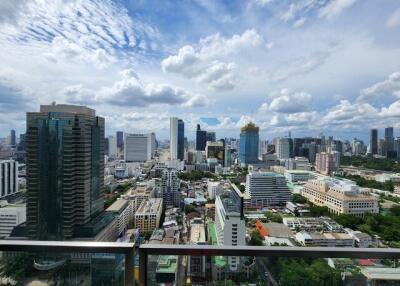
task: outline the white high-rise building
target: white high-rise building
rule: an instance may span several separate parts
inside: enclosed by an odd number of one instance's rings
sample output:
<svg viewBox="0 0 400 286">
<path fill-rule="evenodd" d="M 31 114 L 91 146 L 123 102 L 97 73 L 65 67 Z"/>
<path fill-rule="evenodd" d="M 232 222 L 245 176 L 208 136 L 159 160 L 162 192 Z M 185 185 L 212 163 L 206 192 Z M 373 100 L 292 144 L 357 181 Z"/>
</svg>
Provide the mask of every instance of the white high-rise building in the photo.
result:
<svg viewBox="0 0 400 286">
<path fill-rule="evenodd" d="M 218 194 L 215 201 L 215 223 L 217 232 L 218 244 L 231 246 L 242 245 L 246 245 L 245 239 L 246 229 L 243 212 L 243 198 L 238 189 L 233 187 Z M 230 256 L 228 260 L 230 271 L 240 271 L 240 257 L 234 256 Z"/>
<path fill-rule="evenodd" d="M 175 117 L 171 117 L 170 120 L 170 159 L 173 160 L 177 160 L 178 158 L 178 121 L 179 119 Z"/>
<path fill-rule="evenodd" d="M 109 157 L 115 159 L 117 158 L 117 152 L 118 154 L 117 145 L 117 141 L 115 136 L 110 136 L 108 137 L 109 141 Z"/>
<path fill-rule="evenodd" d="M 154 153 L 153 149 L 156 144 L 152 142 L 155 140 L 154 133 L 142 134 L 125 134 L 124 147 L 124 158 L 126 162 L 143 162 L 151 160 Z"/>
<path fill-rule="evenodd" d="M 253 208 L 260 209 L 265 207 L 281 205 L 285 205 L 291 198 L 291 193 L 287 186 L 286 181 L 284 176 L 276 173 L 268 172 L 250 172 L 246 178 L 245 203 L 245 208 Z"/>
<path fill-rule="evenodd" d="M 13 160 L 0 160 L 0 198 L 3 198 L 8 196 L 14 194 L 19 191 L 18 180 L 18 162 Z"/>
<path fill-rule="evenodd" d="M 291 143 L 290 145 L 291 139 L 289 138 L 280 138 L 277 142 L 276 148 L 276 152 L 278 159 L 287 159 L 291 157 L 291 147 L 292 149 Z"/>
</svg>

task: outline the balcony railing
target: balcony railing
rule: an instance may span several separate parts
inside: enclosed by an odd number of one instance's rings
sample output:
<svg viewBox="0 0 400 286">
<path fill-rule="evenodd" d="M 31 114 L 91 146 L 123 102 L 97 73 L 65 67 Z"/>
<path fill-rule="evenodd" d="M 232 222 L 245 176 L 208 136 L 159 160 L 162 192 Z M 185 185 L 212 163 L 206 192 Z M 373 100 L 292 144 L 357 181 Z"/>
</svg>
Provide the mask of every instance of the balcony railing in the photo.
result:
<svg viewBox="0 0 400 286">
<path fill-rule="evenodd" d="M 37 253 L 97 253 L 120 254 L 125 255 L 124 276 L 124 285 L 129 286 L 134 285 L 133 271 L 135 255 L 139 255 L 139 263 L 140 285 L 144 286 L 148 284 L 147 278 L 148 274 L 148 256 L 153 255 L 200 256 L 211 257 L 222 256 L 227 257 L 231 256 L 278 257 L 300 257 L 323 258 L 349 258 L 354 259 L 358 258 L 375 259 L 400 259 L 400 249 L 384 248 L 341 248 L 319 247 L 284 247 L 276 246 L 272 247 L 260 246 L 220 246 L 198 245 L 177 245 L 145 244 L 140 246 L 137 253 L 133 243 L 106 242 L 44 241 L 14 240 L 0 240 L 0 251 L 11 251 Z"/>
</svg>

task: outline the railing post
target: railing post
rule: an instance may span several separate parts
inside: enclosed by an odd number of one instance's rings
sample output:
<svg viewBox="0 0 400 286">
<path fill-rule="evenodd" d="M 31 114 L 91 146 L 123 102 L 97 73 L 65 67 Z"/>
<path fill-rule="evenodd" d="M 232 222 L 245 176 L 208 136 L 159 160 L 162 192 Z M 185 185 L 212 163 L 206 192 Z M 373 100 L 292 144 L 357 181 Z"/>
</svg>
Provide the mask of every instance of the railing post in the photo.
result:
<svg viewBox="0 0 400 286">
<path fill-rule="evenodd" d="M 147 254 L 144 249 L 139 248 L 139 272 L 140 282 L 140 286 L 146 286 L 147 284 L 147 266 L 148 268 L 147 261 Z"/>
<path fill-rule="evenodd" d="M 134 280 L 133 273 L 134 269 L 133 265 L 134 255 L 134 247 L 130 248 L 129 249 L 125 255 L 125 286 L 133 286 L 134 284 Z"/>
</svg>

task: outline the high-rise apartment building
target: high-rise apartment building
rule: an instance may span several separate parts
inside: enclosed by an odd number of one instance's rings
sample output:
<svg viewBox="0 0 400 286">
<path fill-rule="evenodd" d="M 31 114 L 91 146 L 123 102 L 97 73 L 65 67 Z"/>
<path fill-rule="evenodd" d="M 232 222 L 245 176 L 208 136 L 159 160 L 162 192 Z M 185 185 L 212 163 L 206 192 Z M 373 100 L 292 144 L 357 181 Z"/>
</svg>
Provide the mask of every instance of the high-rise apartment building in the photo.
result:
<svg viewBox="0 0 400 286">
<path fill-rule="evenodd" d="M 265 207 L 284 205 L 291 199 L 291 193 L 287 186 L 286 181 L 284 176 L 280 174 L 269 172 L 250 172 L 246 178 L 246 187 L 244 199 L 245 208 L 250 209 L 261 209 Z"/>
<path fill-rule="evenodd" d="M 276 150 L 276 152 L 278 159 L 288 159 L 293 157 L 293 140 L 290 138 L 280 138 L 277 143 Z"/>
<path fill-rule="evenodd" d="M 143 162 L 151 160 L 154 153 L 153 148 L 154 150 L 155 144 L 153 141 L 155 141 L 154 133 L 142 134 L 129 134 L 125 133 L 124 154 L 124 160 L 127 162 Z"/>
<path fill-rule="evenodd" d="M 217 232 L 218 244 L 231 246 L 244 245 L 246 244 L 245 238 L 246 230 L 243 211 L 243 198 L 237 189 L 233 188 L 231 189 L 227 189 L 221 192 L 216 196 L 215 205 L 215 224 Z M 240 257 L 234 256 L 228 258 L 228 262 L 230 271 L 240 271 Z"/>
<path fill-rule="evenodd" d="M 376 129 L 371 129 L 370 136 L 370 151 L 372 155 L 378 154 L 378 130 Z"/>
<path fill-rule="evenodd" d="M 108 138 L 104 138 L 104 154 L 107 156 L 109 156 L 109 138 L 107 137 Z"/>
<path fill-rule="evenodd" d="M 118 148 L 122 148 L 124 145 L 124 133 L 121 131 L 117 131 L 116 134 L 117 146 Z"/>
<path fill-rule="evenodd" d="M 12 195 L 18 192 L 19 191 L 18 176 L 18 162 L 13 160 L 0 160 L 0 198 L 4 198 L 10 195 Z"/>
<path fill-rule="evenodd" d="M 169 168 L 168 169 L 164 169 L 162 173 L 161 184 L 161 196 L 163 199 L 163 203 L 164 207 L 179 207 L 180 205 L 180 198 L 181 200 L 180 191 L 180 179 L 177 177 L 176 170 Z"/>
<path fill-rule="evenodd" d="M 148 232 L 152 232 L 160 226 L 160 220 L 163 208 L 163 200 L 159 198 L 149 198 L 151 199 L 144 200 L 139 207 L 135 213 L 134 222 L 136 228 L 142 233 Z"/>
<path fill-rule="evenodd" d="M 170 118 L 170 159 L 173 160 L 184 160 L 184 121 L 175 117 L 171 117 L 173 118 Z"/>
<path fill-rule="evenodd" d="M 196 138 L 196 150 L 199 151 L 204 151 L 206 146 L 207 138 L 207 131 L 203 130 L 200 129 L 200 125 L 198 124 L 197 123 Z"/>
<path fill-rule="evenodd" d="M 338 157 L 336 153 L 334 154 L 332 153 L 322 152 L 316 154 L 315 169 L 319 173 L 327 175 L 338 169 L 338 165 L 337 161 Z"/>
<path fill-rule="evenodd" d="M 259 128 L 255 124 L 250 122 L 241 128 L 240 139 L 240 143 L 239 158 L 241 164 L 245 164 L 258 163 L 259 138 Z"/>
<path fill-rule="evenodd" d="M 53 104 L 40 106 L 40 112 L 27 112 L 27 132 L 26 136 L 27 148 L 27 220 L 28 234 L 31 239 L 48 240 L 61 240 L 73 238 L 75 228 L 90 222 L 92 218 L 104 210 L 104 119 L 95 115 L 95 110 L 82 106 Z"/>
</svg>

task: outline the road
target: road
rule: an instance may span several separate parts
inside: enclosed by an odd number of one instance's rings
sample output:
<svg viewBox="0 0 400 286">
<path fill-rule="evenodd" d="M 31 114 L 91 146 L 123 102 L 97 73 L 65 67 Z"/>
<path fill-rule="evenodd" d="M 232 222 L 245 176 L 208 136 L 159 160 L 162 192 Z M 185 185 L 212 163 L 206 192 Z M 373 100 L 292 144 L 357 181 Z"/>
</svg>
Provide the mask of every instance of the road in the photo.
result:
<svg viewBox="0 0 400 286">
<path fill-rule="evenodd" d="M 278 286 L 280 286 L 279 285 L 272 275 L 272 274 L 269 270 L 266 265 L 266 261 L 264 261 L 268 258 L 259 257 L 256 257 L 256 263 L 259 270 L 261 272 L 260 275 L 265 276 L 264 272 L 268 273 L 268 277 L 269 285 Z"/>
</svg>

